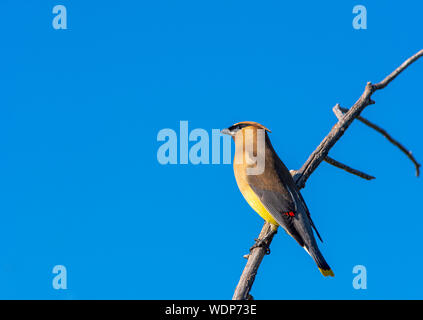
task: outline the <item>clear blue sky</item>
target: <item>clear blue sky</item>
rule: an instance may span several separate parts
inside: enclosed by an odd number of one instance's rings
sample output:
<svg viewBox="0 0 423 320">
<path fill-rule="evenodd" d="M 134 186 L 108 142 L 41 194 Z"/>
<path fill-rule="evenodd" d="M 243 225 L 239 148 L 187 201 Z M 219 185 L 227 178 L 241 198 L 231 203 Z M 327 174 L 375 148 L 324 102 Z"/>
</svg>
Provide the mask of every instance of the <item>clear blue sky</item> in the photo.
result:
<svg viewBox="0 0 423 320">
<path fill-rule="evenodd" d="M 230 299 L 244 266 L 244 256 L 262 227 L 262 219 L 252 211 L 237 189 L 231 165 L 160 165 L 156 160 L 158 131 L 165 128 L 179 129 L 179 120 L 187 120 L 191 128 L 224 128 L 240 120 L 258 121 L 272 130 L 271 139 L 277 152 L 290 169 L 298 169 L 337 120 L 330 109 L 337 103 L 349 108 L 362 92 L 367 81 L 379 81 L 412 54 L 423 48 L 421 16 L 423 4 L 417 1 L 310 1 L 306 2 L 206 1 L 23 1 L 2 0 L 0 6 L 1 57 L 0 98 L 0 244 L 0 298 L 75 299 Z M 422 180 L 415 177 L 412 163 L 377 133 L 355 122 L 330 154 L 338 160 L 378 177 L 370 183 L 323 163 L 309 181 L 303 194 L 325 243 L 320 247 L 337 276 L 333 279 L 323 278 L 306 252 L 281 230 L 272 244 L 272 255 L 265 257 L 252 291 L 256 299 L 346 299 L 423 298 L 422 229 L 423 225 Z M 422 83 L 423 61 L 419 61 L 386 88 L 373 96 L 377 104 L 367 108 L 363 115 L 385 128 L 423 161 L 421 126 L 423 104 Z M 352 8 L 361 3 L 368 9 L 368 30 L 354 30 Z M 52 9 L 57 3 L 67 6 L 68 30 L 54 30 Z M 65 265 L 68 273 L 68 290 L 53 290 L 53 266 Z M 354 265 L 367 266 L 368 290 L 354 290 L 352 285 Z"/>
</svg>

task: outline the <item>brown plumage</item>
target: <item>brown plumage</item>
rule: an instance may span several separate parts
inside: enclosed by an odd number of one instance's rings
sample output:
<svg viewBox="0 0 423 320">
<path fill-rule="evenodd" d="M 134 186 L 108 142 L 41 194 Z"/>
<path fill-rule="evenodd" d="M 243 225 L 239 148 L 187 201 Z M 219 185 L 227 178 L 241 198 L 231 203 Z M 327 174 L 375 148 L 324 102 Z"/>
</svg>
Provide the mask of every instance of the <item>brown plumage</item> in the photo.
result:
<svg viewBox="0 0 423 320">
<path fill-rule="evenodd" d="M 258 123 L 249 121 L 235 124 L 227 129 L 222 130 L 222 133 L 229 134 L 233 137 L 235 144 L 234 173 L 239 189 L 250 206 L 264 219 L 272 224 L 275 230 L 279 225 L 300 244 L 310 255 L 315 261 L 324 276 L 334 276 L 333 272 L 323 257 L 317 245 L 312 228 L 316 231 L 317 237 L 321 238 L 315 227 L 303 198 L 294 181 L 289 171 L 280 159 L 273 148 L 268 135 L 269 129 Z"/>
</svg>

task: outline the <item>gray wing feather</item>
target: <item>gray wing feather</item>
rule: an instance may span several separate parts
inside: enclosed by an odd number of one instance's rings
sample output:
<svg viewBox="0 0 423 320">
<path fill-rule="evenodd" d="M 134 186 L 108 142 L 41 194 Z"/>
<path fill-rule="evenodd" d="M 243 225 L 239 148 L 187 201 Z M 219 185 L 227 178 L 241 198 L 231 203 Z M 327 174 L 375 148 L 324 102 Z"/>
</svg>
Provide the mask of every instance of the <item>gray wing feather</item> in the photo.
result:
<svg viewBox="0 0 423 320">
<path fill-rule="evenodd" d="M 288 199 L 281 194 L 281 193 L 268 190 L 264 190 L 256 187 L 252 185 L 249 185 L 260 199 L 262 203 L 268 211 L 277 222 L 282 227 L 302 246 L 304 246 L 304 241 L 302 236 L 298 231 L 298 225 L 295 221 L 299 218 L 296 216 L 292 217 L 284 214 L 286 212 L 296 212 L 296 207 L 295 203 L 292 198 Z"/>
</svg>

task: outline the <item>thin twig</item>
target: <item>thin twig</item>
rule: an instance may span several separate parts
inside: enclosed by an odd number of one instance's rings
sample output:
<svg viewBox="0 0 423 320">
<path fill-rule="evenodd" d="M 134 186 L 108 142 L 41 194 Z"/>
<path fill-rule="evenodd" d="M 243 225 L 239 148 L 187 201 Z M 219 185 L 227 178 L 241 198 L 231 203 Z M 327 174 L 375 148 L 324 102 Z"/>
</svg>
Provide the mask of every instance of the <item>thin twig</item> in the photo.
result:
<svg viewBox="0 0 423 320">
<path fill-rule="evenodd" d="M 358 176 L 364 179 L 369 180 L 375 179 L 375 177 L 367 174 L 358 170 L 352 168 L 328 156 L 325 157 L 324 161 L 336 167 L 344 170 L 350 173 Z"/>
<path fill-rule="evenodd" d="M 416 54 L 409 58 L 405 61 L 395 70 L 388 76 L 382 81 L 374 85 L 374 90 L 377 90 L 385 88 L 389 83 L 393 80 L 410 65 L 423 56 L 423 50 L 418 51 Z"/>
<path fill-rule="evenodd" d="M 401 150 L 413 163 L 415 167 L 417 178 L 420 174 L 420 168 L 421 164 L 417 162 L 417 161 L 414 157 L 411 151 L 406 148 L 399 142 L 392 137 L 387 131 L 375 124 L 365 118 L 358 116 L 356 119 L 360 121 L 375 130 L 380 133 L 390 142 Z M 338 103 L 333 109 L 337 117 L 339 118 L 339 111 L 342 115 L 347 112 L 348 112 L 348 109 L 341 107 L 340 107 Z"/>
<path fill-rule="evenodd" d="M 423 49 L 406 61 L 399 67 L 382 81 L 374 85 L 368 82 L 363 93 L 357 101 L 335 125 L 329 133 L 309 157 L 302 167 L 297 171 L 290 171 L 299 189 L 303 188 L 306 182 L 310 176 L 320 164 L 328 155 L 329 151 L 342 136 L 351 124 L 367 106 L 374 103 L 371 99 L 372 94 L 376 91 L 384 88 L 394 79 L 410 65 L 423 55 Z M 260 247 L 253 250 L 248 256 L 248 260 L 236 289 L 233 299 L 240 300 L 248 299 L 250 291 L 259 267 L 265 254 L 266 249 Z M 265 223 L 259 237 L 260 240 L 266 235 L 269 230 L 269 224 Z M 270 245 L 272 239 L 269 239 L 268 244 Z"/>
</svg>

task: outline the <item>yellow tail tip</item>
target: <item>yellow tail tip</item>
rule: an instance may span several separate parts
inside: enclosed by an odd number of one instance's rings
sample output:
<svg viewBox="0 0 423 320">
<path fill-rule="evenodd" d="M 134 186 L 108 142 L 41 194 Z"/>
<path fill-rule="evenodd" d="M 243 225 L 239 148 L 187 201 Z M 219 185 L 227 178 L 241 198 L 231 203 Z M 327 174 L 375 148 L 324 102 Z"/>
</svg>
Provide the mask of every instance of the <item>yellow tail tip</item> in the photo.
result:
<svg viewBox="0 0 423 320">
<path fill-rule="evenodd" d="M 334 277 L 334 272 L 330 269 L 328 270 L 324 270 L 319 268 L 319 270 L 325 277 L 330 276 Z"/>
</svg>

